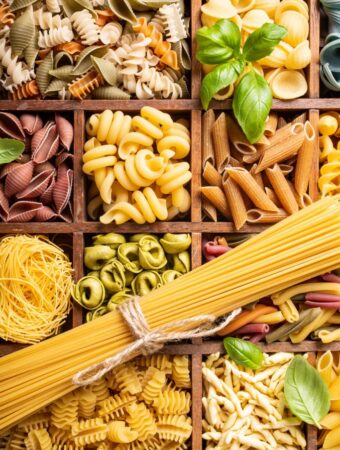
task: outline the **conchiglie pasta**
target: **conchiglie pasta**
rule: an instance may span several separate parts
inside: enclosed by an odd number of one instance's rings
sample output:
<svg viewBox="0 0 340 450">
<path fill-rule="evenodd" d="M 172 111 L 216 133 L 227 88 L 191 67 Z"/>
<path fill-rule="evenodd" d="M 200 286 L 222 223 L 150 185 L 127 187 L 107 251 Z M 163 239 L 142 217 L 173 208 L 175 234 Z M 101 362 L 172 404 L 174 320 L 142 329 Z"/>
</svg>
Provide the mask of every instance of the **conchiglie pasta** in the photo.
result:
<svg viewBox="0 0 340 450">
<path fill-rule="evenodd" d="M 244 16 L 242 20 L 242 28 L 246 31 L 250 33 L 251 33 L 266 23 L 271 23 L 274 21 L 273 20 L 269 18 L 268 14 L 264 11 L 260 9 L 255 9 L 248 11 Z"/>
<path fill-rule="evenodd" d="M 290 70 L 284 70 L 277 74 L 274 78 L 271 85 L 274 97 L 280 99 L 287 100 L 297 98 L 302 96 L 306 94 L 308 89 L 307 82 L 303 74 L 298 71 Z"/>
<path fill-rule="evenodd" d="M 302 69 L 306 67 L 310 64 L 311 60 L 311 52 L 308 39 L 299 44 L 293 49 L 289 53 L 286 58 L 285 65 L 287 69 L 296 69 L 294 70 Z"/>
<path fill-rule="evenodd" d="M 299 12 L 289 10 L 282 13 L 279 17 L 277 23 L 283 26 L 287 29 L 288 33 L 284 38 L 284 41 L 295 47 L 299 44 L 304 41 L 308 38 L 309 30 L 309 25 L 308 21 L 304 15 Z"/>
</svg>

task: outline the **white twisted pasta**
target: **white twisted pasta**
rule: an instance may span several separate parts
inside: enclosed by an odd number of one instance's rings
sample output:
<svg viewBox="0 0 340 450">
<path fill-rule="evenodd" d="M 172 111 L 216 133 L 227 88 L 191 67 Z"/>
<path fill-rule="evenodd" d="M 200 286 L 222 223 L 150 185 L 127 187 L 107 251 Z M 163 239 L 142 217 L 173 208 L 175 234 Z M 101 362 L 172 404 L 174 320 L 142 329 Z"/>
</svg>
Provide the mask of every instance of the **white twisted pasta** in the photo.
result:
<svg viewBox="0 0 340 450">
<path fill-rule="evenodd" d="M 122 25 L 118 22 L 111 22 L 107 24 L 102 28 L 101 29 L 99 35 L 99 39 L 103 44 L 108 45 L 112 45 L 117 43 L 122 34 L 123 29 Z"/>
<path fill-rule="evenodd" d="M 78 11 L 72 14 L 71 19 L 72 24 L 74 28 L 77 32 L 81 39 L 81 43 L 85 45 L 92 45 L 98 41 L 99 35 L 99 28 L 90 12 L 84 9 L 85 10 Z"/>
<path fill-rule="evenodd" d="M 158 71 L 153 67 L 147 67 L 141 71 L 139 80 L 137 81 L 136 86 L 135 93 L 138 99 L 152 98 L 156 95 L 157 96 L 161 96 L 164 98 L 169 98 L 174 99 L 181 98 L 183 94 L 181 86 L 173 81 L 168 75 Z"/>
<path fill-rule="evenodd" d="M 187 33 L 182 13 L 181 13 L 178 2 L 172 4 L 163 6 L 159 9 L 159 13 L 164 25 L 164 30 L 167 36 L 167 41 L 174 43 L 186 38 L 187 37 Z"/>
<path fill-rule="evenodd" d="M 67 17 L 62 19 L 59 15 L 53 15 L 50 11 L 46 11 L 42 8 L 37 9 L 39 10 L 34 11 L 33 16 L 35 25 L 40 27 L 43 30 L 47 30 L 51 28 L 56 28 L 67 27 L 71 30 L 72 28 L 70 20 Z"/>
<path fill-rule="evenodd" d="M 61 10 L 59 0 L 46 0 L 46 6 L 48 10 L 49 11 L 53 13 L 59 13 Z"/>
<path fill-rule="evenodd" d="M 22 62 L 18 62 L 16 57 L 12 56 L 11 48 L 6 46 L 6 42 L 5 38 L 0 38 L 0 60 L 1 64 L 6 70 L 8 77 L 3 83 L 3 87 L 7 90 L 11 92 L 18 86 L 24 83 L 29 81 L 34 78 L 34 73 L 27 68 L 25 66 Z"/>
<path fill-rule="evenodd" d="M 39 33 L 38 44 L 40 48 L 50 48 L 60 44 L 66 43 L 72 41 L 73 37 L 74 37 L 72 29 L 67 26 L 61 26 L 63 27 L 49 29 L 49 30 L 40 31 Z"/>
</svg>

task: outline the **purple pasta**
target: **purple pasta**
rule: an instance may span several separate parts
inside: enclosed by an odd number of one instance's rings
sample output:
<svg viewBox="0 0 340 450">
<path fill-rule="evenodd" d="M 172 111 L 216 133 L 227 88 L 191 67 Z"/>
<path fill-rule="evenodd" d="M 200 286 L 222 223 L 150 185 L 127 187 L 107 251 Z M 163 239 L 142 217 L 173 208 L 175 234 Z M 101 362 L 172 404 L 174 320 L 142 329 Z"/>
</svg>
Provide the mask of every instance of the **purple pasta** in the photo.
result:
<svg viewBox="0 0 340 450">
<path fill-rule="evenodd" d="M 329 282 L 340 283 L 340 277 L 335 274 L 331 273 L 328 273 L 324 275 L 323 274 L 322 278 L 324 281 Z"/>
<path fill-rule="evenodd" d="M 250 323 L 248 324 L 243 326 L 236 330 L 233 334 L 238 335 L 246 335 L 256 333 L 262 333 L 266 334 L 270 331 L 270 327 L 268 324 L 262 323 Z"/>
<path fill-rule="evenodd" d="M 308 293 L 305 295 L 305 299 L 306 301 L 319 302 L 323 303 L 324 302 L 339 302 L 340 304 L 340 296 L 330 294 L 320 293 Z"/>
<path fill-rule="evenodd" d="M 317 301 L 306 301 L 305 304 L 306 305 L 313 308 L 319 307 L 323 309 L 340 309 L 340 300 L 339 302 L 335 302 Z"/>
<path fill-rule="evenodd" d="M 215 258 L 224 254 L 231 250 L 231 248 L 229 247 L 217 244 L 213 241 L 209 241 L 204 244 L 204 246 L 203 251 L 204 255 L 208 262 L 214 259 L 216 259 Z"/>
</svg>

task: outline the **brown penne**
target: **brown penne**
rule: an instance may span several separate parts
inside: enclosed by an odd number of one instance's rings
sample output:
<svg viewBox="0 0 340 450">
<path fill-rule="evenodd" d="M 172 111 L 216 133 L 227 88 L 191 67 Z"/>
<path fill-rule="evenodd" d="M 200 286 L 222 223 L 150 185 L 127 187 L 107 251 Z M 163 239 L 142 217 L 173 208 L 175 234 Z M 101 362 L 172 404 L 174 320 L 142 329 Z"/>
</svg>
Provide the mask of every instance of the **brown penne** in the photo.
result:
<svg viewBox="0 0 340 450">
<path fill-rule="evenodd" d="M 232 118 L 228 116 L 227 118 L 228 130 L 229 137 L 232 144 L 238 152 L 244 155 L 248 155 L 251 154 L 256 153 L 256 147 L 248 142 L 246 137 L 239 126 Z"/>
<path fill-rule="evenodd" d="M 302 113 L 298 116 L 294 118 L 291 122 L 291 124 L 301 123 L 305 123 L 306 119 L 307 121 L 307 115 L 305 111 L 304 113 Z"/>
<path fill-rule="evenodd" d="M 265 191 L 268 197 L 272 200 L 274 204 L 280 208 L 282 206 L 276 194 L 273 189 L 269 188 L 270 187 L 265 187 Z"/>
<path fill-rule="evenodd" d="M 216 186 L 204 186 L 200 188 L 203 195 L 204 195 L 206 199 L 210 201 L 215 208 L 224 216 L 226 217 L 230 217 L 230 212 L 225 195 L 221 188 Z"/>
<path fill-rule="evenodd" d="M 247 210 L 243 200 L 242 192 L 238 185 L 230 177 L 226 171 L 223 176 L 223 188 L 233 220 L 236 230 L 239 230 L 245 223 L 247 219 Z"/>
<path fill-rule="evenodd" d="M 203 173 L 203 177 L 206 182 L 211 186 L 217 186 L 222 187 L 222 177 L 215 168 L 209 161 L 207 161 L 204 167 Z"/>
<path fill-rule="evenodd" d="M 272 137 L 275 133 L 277 129 L 278 121 L 278 117 L 277 113 L 273 112 L 271 112 L 268 117 L 265 123 L 264 134 L 267 137 Z"/>
<path fill-rule="evenodd" d="M 277 211 L 278 208 L 276 206 L 268 197 L 265 192 L 258 184 L 250 173 L 246 169 L 242 168 L 228 168 L 227 171 L 230 176 L 239 186 L 253 202 L 255 206 L 261 209 L 269 211 Z"/>
<path fill-rule="evenodd" d="M 217 222 L 217 211 L 214 205 L 213 205 L 205 198 L 202 199 L 202 203 L 203 219 L 208 218 L 215 222 Z"/>
<path fill-rule="evenodd" d="M 278 164 L 283 174 L 286 176 L 293 172 L 294 170 L 294 166 L 289 164 L 284 163 L 280 163 Z"/>
<path fill-rule="evenodd" d="M 310 197 L 308 193 L 305 193 L 301 195 L 298 194 L 292 182 L 288 180 L 288 182 L 293 193 L 298 204 L 300 209 L 302 209 L 312 204 L 313 202 L 312 198 Z"/>
<path fill-rule="evenodd" d="M 288 216 L 287 212 L 283 209 L 279 208 L 277 212 L 270 212 L 259 209 L 252 209 L 247 212 L 247 222 L 253 224 L 253 223 L 266 224 L 271 224 L 276 223 L 282 220 Z"/>
<path fill-rule="evenodd" d="M 229 162 L 230 158 L 230 151 L 228 135 L 227 128 L 227 122 L 225 113 L 223 111 L 219 116 L 214 123 L 212 127 L 212 137 L 214 148 L 215 162 L 215 166 L 218 172 L 221 174 Z"/>
<path fill-rule="evenodd" d="M 311 123 L 308 120 L 304 125 L 305 135 L 305 139 L 298 153 L 295 171 L 295 175 L 294 182 L 295 188 L 298 194 L 301 195 L 307 192 L 310 176 L 311 171 L 313 163 L 314 154 L 316 153 L 315 148 L 318 144 L 316 137 L 316 133 Z"/>
<path fill-rule="evenodd" d="M 287 124 L 287 121 L 281 116 L 278 118 L 277 129 L 281 129 L 283 127 Z"/>
<path fill-rule="evenodd" d="M 305 137 L 304 127 L 302 123 L 297 123 L 288 127 L 285 127 L 279 130 L 277 134 L 282 130 L 286 131 L 282 134 L 280 142 L 276 143 L 275 145 L 271 146 L 264 151 L 260 158 L 256 172 L 259 172 L 267 168 L 272 166 L 277 163 L 281 162 L 293 155 L 297 153 L 304 141 Z"/>
<path fill-rule="evenodd" d="M 273 168 L 266 169 L 266 174 L 279 200 L 283 207 L 289 214 L 293 214 L 299 210 L 299 207 L 296 201 L 293 193 L 288 182 L 280 168 L 278 164 L 275 164 Z"/>
<path fill-rule="evenodd" d="M 250 172 L 254 179 L 261 188 L 262 189 L 264 190 L 264 184 L 263 180 L 262 173 L 256 173 L 257 165 L 258 164 L 255 164 L 251 167 Z"/>
<path fill-rule="evenodd" d="M 212 137 L 212 132 L 211 134 L 212 127 L 215 121 L 215 115 L 213 110 L 209 109 L 208 111 L 204 113 L 203 118 L 202 142 L 203 150 L 203 168 L 208 160 L 212 165 L 215 165 L 215 160 L 213 144 Z"/>
</svg>

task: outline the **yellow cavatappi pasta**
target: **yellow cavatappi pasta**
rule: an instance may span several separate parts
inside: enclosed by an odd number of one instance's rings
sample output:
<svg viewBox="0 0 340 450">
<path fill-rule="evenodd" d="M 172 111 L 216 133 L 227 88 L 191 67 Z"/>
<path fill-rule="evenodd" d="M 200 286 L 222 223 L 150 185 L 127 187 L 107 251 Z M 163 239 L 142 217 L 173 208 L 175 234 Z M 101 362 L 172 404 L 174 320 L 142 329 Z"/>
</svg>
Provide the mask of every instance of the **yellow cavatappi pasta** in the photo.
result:
<svg viewBox="0 0 340 450">
<path fill-rule="evenodd" d="M 340 142 L 335 135 L 338 129 L 338 120 L 332 115 L 326 113 L 320 117 L 319 124 L 319 131 L 321 135 L 320 140 L 320 160 L 321 164 L 318 184 L 322 197 L 330 195 L 334 195 L 340 192 Z"/>
<path fill-rule="evenodd" d="M 100 218 L 101 223 L 111 223 L 122 224 L 130 220 L 140 224 L 157 220 L 171 220 L 179 214 L 183 214 L 189 211 L 191 204 L 190 194 L 184 186 L 191 180 L 190 164 L 180 160 L 186 157 L 190 151 L 190 137 L 189 124 L 184 120 L 173 121 L 170 115 L 151 107 L 142 107 L 139 115 L 132 117 L 120 111 L 114 112 L 107 110 L 100 114 L 92 114 L 86 124 L 86 131 L 90 139 L 84 144 L 83 170 L 94 182 L 98 192 L 91 195 L 88 210 L 91 218 Z M 100 215 L 101 206 L 105 214 Z"/>
</svg>

